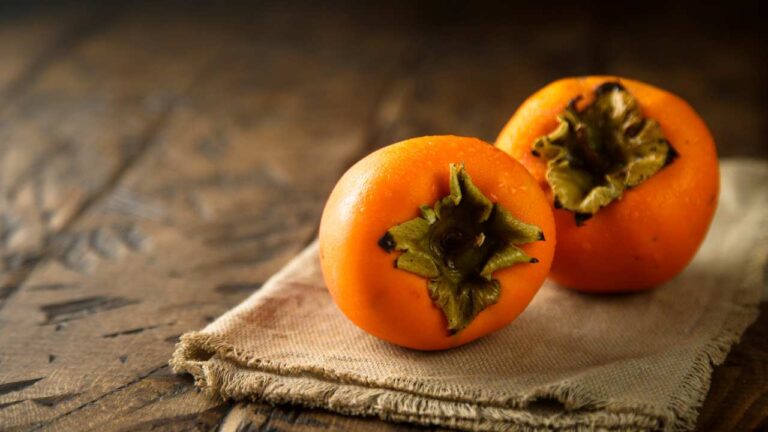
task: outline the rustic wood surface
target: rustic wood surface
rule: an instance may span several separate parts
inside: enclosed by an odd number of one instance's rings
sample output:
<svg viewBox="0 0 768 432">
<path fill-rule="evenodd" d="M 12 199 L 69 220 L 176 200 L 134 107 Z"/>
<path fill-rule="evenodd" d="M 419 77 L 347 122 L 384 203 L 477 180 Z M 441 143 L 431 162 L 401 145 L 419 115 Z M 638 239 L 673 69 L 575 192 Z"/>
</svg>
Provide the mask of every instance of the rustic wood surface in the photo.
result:
<svg viewBox="0 0 768 432">
<path fill-rule="evenodd" d="M 690 101 L 710 124 L 723 156 L 768 157 L 768 120 L 766 62 L 759 6 L 736 11 L 704 10 L 692 16 L 682 7 L 655 5 L 619 22 L 603 7 L 583 9 L 562 5 L 521 9 L 459 3 L 388 4 L 275 2 L 222 7 L 196 3 L 89 3 L 68 1 L 62 4 L 18 2 L 0 6 L 0 430 L 405 430 L 421 428 L 292 407 L 226 403 L 204 397 L 193 388 L 190 378 L 171 374 L 166 363 L 181 332 L 200 328 L 250 294 L 315 236 L 319 213 L 334 182 L 348 165 L 377 147 L 412 136 L 449 133 L 492 139 L 519 103 L 534 90 L 560 76 L 604 72 L 629 75 L 674 90 Z M 700 418 L 700 430 L 748 430 L 768 427 L 768 305 L 763 304 L 761 316 L 714 374 L 712 387 Z"/>
</svg>

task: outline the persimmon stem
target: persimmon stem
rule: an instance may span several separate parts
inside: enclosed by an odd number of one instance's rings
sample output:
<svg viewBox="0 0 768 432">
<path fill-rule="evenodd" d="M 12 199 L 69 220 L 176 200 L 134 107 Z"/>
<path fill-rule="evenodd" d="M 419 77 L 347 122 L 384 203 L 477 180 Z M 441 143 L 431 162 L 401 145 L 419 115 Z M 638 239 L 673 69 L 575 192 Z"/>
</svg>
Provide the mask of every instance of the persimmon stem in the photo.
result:
<svg viewBox="0 0 768 432">
<path fill-rule="evenodd" d="M 469 175 L 461 165 L 450 164 L 449 194 L 430 207 L 423 204 L 420 208 L 420 216 L 390 228 L 381 238 L 377 244 L 388 253 L 397 250 L 402 252 L 395 261 L 395 267 L 428 279 L 428 288 L 431 298 L 441 309 L 446 317 L 448 334 L 455 334 L 463 329 L 484 309 L 498 301 L 501 286 L 493 276 L 494 272 L 516 264 L 538 262 L 537 258 L 531 258 L 517 246 L 534 241 L 544 241 L 544 235 L 540 227 L 517 220 L 501 206 L 492 202 L 473 184 Z"/>
<path fill-rule="evenodd" d="M 555 207 L 573 211 L 576 225 L 580 225 L 610 203 L 621 198 L 625 190 L 639 185 L 670 163 L 678 155 L 664 135 L 658 122 L 643 116 L 635 98 L 619 82 L 607 82 L 595 88 L 595 100 L 581 110 L 576 109 L 581 96 L 574 99 L 557 118 L 559 124 L 554 131 L 535 140 L 532 150 L 533 155 L 548 162 L 546 177 L 555 197 Z"/>
</svg>

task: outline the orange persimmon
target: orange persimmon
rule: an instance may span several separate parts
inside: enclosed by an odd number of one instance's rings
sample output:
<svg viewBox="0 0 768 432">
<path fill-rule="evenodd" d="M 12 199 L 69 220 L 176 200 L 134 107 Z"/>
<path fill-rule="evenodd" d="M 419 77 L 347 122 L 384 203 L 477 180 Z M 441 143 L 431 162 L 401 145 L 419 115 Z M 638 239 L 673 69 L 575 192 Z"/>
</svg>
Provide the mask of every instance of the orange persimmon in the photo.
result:
<svg viewBox="0 0 768 432">
<path fill-rule="evenodd" d="M 526 100 L 503 129 L 495 145 L 522 163 L 537 180 L 554 206 L 558 242 L 550 277 L 564 286 L 591 292 L 616 292 L 648 289 L 667 281 L 685 268 L 704 239 L 716 208 L 719 190 L 718 163 L 714 141 L 704 122 L 684 100 L 666 91 L 641 82 L 613 76 L 592 76 L 564 79 L 551 83 Z"/>
<path fill-rule="evenodd" d="M 517 317 L 529 303 L 545 279 L 554 253 L 555 235 L 552 212 L 544 194 L 525 168 L 494 146 L 476 139 L 451 136 L 434 136 L 411 139 L 385 147 L 367 156 L 348 170 L 335 186 L 324 209 L 319 234 L 321 266 L 326 284 L 336 304 L 351 321 L 368 333 L 395 344 L 413 349 L 436 350 L 459 346 L 503 327 Z"/>
</svg>

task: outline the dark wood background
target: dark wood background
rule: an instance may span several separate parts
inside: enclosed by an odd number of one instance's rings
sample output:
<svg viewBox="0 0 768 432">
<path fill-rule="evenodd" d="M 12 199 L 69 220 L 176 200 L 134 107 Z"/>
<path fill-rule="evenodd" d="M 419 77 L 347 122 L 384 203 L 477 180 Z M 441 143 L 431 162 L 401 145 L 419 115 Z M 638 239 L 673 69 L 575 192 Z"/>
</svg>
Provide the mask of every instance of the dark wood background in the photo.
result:
<svg viewBox="0 0 768 432">
<path fill-rule="evenodd" d="M 194 390 L 190 377 L 172 375 L 166 363 L 181 332 L 198 329 L 245 298 L 314 237 L 324 199 L 344 169 L 374 148 L 412 136 L 451 133 L 492 140 L 522 99 L 548 82 L 567 75 L 611 73 L 637 78 L 674 91 L 690 101 L 710 125 L 722 156 L 768 158 L 768 121 L 764 8 L 758 2 L 715 6 L 644 3 L 628 10 L 609 3 L 519 5 L 459 2 L 270 2 L 246 3 L 19 1 L 0 3 L 0 430 L 360 430 L 422 429 L 292 407 L 229 403 L 208 399 Z M 700 430 L 749 430 L 768 426 L 768 305 L 762 305 L 762 315 L 715 373 L 700 419 Z"/>
</svg>

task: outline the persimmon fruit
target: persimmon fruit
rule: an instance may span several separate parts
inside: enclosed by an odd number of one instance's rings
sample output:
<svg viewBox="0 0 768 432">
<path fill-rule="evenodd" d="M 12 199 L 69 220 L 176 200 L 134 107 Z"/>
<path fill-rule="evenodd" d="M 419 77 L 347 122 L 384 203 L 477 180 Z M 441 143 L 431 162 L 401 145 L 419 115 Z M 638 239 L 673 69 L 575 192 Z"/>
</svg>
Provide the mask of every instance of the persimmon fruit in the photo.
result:
<svg viewBox="0 0 768 432">
<path fill-rule="evenodd" d="M 327 286 L 336 304 L 353 323 L 374 336 L 404 347 L 423 350 L 437 350 L 459 346 L 503 327 L 516 318 L 529 303 L 545 279 L 554 254 L 555 240 L 554 221 L 549 203 L 537 183 L 524 167 L 495 147 L 477 139 L 452 136 L 434 136 L 411 139 L 379 149 L 352 166 L 336 184 L 323 211 L 319 234 L 321 268 Z"/>
<path fill-rule="evenodd" d="M 528 98 L 513 115 L 498 137 L 495 145 L 522 163 L 537 180 L 554 208 L 558 241 L 550 277 L 564 286 L 591 292 L 616 292 L 649 289 L 674 277 L 691 261 L 706 234 L 717 205 L 719 186 L 718 164 L 714 141 L 705 123 L 684 100 L 666 91 L 638 81 L 612 76 L 591 76 L 564 79 L 551 83 Z"/>
</svg>

